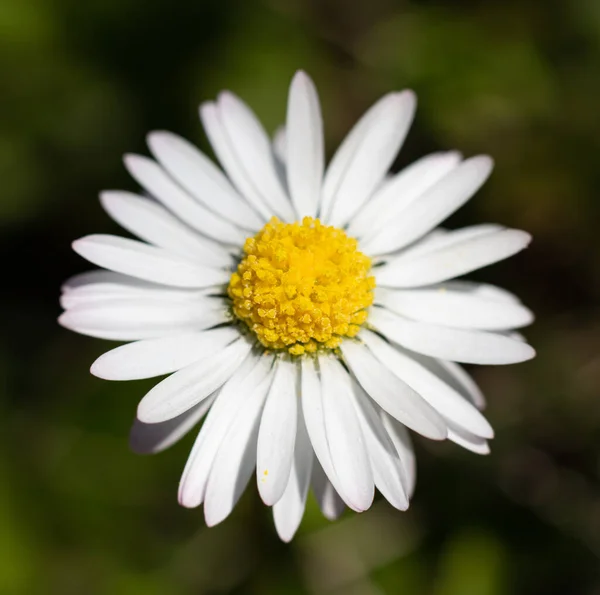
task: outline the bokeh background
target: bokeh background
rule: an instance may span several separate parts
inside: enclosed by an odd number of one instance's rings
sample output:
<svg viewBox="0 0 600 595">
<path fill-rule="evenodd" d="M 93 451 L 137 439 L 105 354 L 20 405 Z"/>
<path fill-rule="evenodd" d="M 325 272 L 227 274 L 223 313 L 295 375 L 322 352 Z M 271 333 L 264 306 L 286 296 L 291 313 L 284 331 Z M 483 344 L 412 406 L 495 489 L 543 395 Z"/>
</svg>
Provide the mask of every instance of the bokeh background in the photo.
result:
<svg viewBox="0 0 600 595">
<path fill-rule="evenodd" d="M 0 5 L 0 208 L 2 269 L 0 367 L 0 595 L 130 595 L 253 594 L 598 595 L 600 591 L 600 249 L 600 3 L 596 0 L 463 0 L 459 1 L 327 0 L 1 0 Z M 492 454 L 482 458 L 451 445 L 416 440 L 420 480 L 410 512 L 398 513 L 382 502 L 363 515 L 346 514 L 334 525 L 322 519 L 312 499 L 299 534 L 291 545 L 281 545 L 254 488 L 248 490 L 231 518 L 214 529 L 205 529 L 201 512 L 178 508 L 175 491 L 193 435 L 158 457 L 140 457 L 129 452 L 126 438 L 137 402 L 150 383 L 109 383 L 90 377 L 88 366 L 110 344 L 66 332 L 56 324 L 60 281 L 89 267 L 70 251 L 70 240 L 94 232 L 117 231 L 96 201 L 100 189 L 136 189 L 120 162 L 123 152 L 145 152 L 146 131 L 170 128 L 207 148 L 197 117 L 198 103 L 226 87 L 245 97 L 272 131 L 284 119 L 286 90 L 293 72 L 301 66 L 316 80 L 324 107 L 329 154 L 362 111 L 385 91 L 412 87 L 421 100 L 415 124 L 397 163 L 397 168 L 430 151 L 458 148 L 468 155 L 484 152 L 495 156 L 497 167 L 486 187 L 450 221 L 450 226 L 496 221 L 533 232 L 534 242 L 526 252 L 477 275 L 516 291 L 537 314 L 537 322 L 525 332 L 538 351 L 537 360 L 516 366 L 472 370 L 490 400 L 487 413 L 497 432 Z"/>
</svg>

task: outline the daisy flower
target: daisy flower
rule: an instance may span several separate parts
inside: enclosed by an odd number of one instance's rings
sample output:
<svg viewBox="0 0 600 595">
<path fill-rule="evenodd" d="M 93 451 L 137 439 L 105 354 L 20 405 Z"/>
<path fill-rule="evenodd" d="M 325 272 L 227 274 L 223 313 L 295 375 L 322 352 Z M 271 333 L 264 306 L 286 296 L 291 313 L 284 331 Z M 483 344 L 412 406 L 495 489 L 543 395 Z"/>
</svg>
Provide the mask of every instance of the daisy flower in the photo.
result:
<svg viewBox="0 0 600 595">
<path fill-rule="evenodd" d="M 450 231 L 436 227 L 480 189 L 493 167 L 487 155 L 464 159 L 456 152 L 432 153 L 396 174 L 387 175 L 413 120 L 416 100 L 411 91 L 389 93 L 372 106 L 351 130 L 325 169 L 322 118 L 316 88 L 305 72 L 298 72 L 291 83 L 285 126 L 271 140 L 250 108 L 230 91 L 200 106 L 200 117 L 221 169 L 185 139 L 168 132 L 151 132 L 147 141 L 154 158 L 127 154 L 124 165 L 144 191 L 142 195 L 121 191 L 102 192 L 101 203 L 110 216 L 140 240 L 96 234 L 74 241 L 73 250 L 102 269 L 72 277 L 63 287 L 61 325 L 80 333 L 104 339 L 129 342 L 105 353 L 91 365 L 92 374 L 113 381 L 166 376 L 140 400 L 130 439 L 134 451 L 153 454 L 173 444 L 205 418 L 184 470 L 179 489 L 179 502 L 188 508 L 203 504 L 206 523 L 212 527 L 228 516 L 254 473 L 261 499 L 272 508 L 276 529 L 283 541 L 291 540 L 301 521 L 309 488 L 313 490 L 325 517 L 335 519 L 346 506 L 360 513 L 372 505 L 375 488 L 397 509 L 406 510 L 415 485 L 415 461 L 407 428 L 432 440 L 448 439 L 476 453 L 485 454 L 494 431 L 481 412 L 485 399 L 459 364 L 509 364 L 531 359 L 535 352 L 514 329 L 530 324 L 533 315 L 513 294 L 492 285 L 452 280 L 520 252 L 531 241 L 528 233 L 489 223 Z"/>
</svg>

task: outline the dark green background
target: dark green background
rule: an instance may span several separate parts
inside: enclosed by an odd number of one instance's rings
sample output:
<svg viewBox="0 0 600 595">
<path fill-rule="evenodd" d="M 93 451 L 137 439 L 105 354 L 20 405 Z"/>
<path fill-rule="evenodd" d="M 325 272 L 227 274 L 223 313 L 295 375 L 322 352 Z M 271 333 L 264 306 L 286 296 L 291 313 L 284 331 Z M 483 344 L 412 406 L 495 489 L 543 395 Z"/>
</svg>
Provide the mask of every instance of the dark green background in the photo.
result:
<svg viewBox="0 0 600 595">
<path fill-rule="evenodd" d="M 350 1 L 4 0 L 0 1 L 0 206 L 2 270 L 0 369 L 0 594 L 182 595 L 204 593 L 268 594 L 595 595 L 600 594 L 600 401 L 600 264 L 599 260 L 600 114 L 600 2 L 596 0 L 489 0 L 452 2 Z M 539 352 L 536 360 L 518 366 L 475 369 L 474 374 L 490 400 L 487 414 L 497 433 L 491 456 L 477 457 L 450 443 L 436 444 L 417 439 L 419 482 L 410 512 L 398 513 L 380 501 L 365 515 L 346 514 L 336 525 L 323 521 L 311 500 L 301 531 L 290 546 L 278 542 L 269 513 L 251 487 L 230 519 L 216 529 L 205 529 L 201 512 L 179 508 L 175 493 L 192 437 L 157 457 L 137 457 L 127 450 L 127 436 L 135 405 L 150 383 L 108 383 L 89 376 L 88 365 L 111 344 L 69 333 L 57 326 L 59 284 L 69 275 L 89 268 L 70 249 L 70 241 L 87 233 L 117 231 L 97 203 L 100 189 L 135 189 L 119 160 L 125 151 L 143 152 L 146 131 L 168 128 L 206 146 L 197 118 L 197 104 L 227 87 L 248 100 L 271 130 L 283 120 L 288 80 L 300 66 L 316 80 L 323 103 L 329 154 L 362 111 L 385 91 L 412 87 L 420 99 L 416 122 L 396 166 L 435 150 L 458 148 L 468 155 L 484 152 L 495 156 L 497 167 L 486 188 L 449 222 L 452 226 L 494 221 L 533 232 L 534 242 L 526 252 L 477 275 L 516 291 L 538 315 L 527 336 Z"/>
</svg>

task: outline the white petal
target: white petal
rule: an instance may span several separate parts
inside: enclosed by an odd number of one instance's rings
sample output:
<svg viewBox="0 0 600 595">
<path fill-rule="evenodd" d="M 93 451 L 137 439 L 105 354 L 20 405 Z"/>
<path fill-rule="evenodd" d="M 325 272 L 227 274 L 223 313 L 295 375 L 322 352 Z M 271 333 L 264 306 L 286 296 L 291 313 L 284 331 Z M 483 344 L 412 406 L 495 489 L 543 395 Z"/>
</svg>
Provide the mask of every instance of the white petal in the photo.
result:
<svg viewBox="0 0 600 595">
<path fill-rule="evenodd" d="M 205 266 L 169 252 L 163 249 L 148 245 L 138 241 L 114 236 L 98 234 L 87 236 L 72 243 L 74 251 L 92 263 L 104 268 L 149 281 L 177 287 L 190 287 L 199 288 L 228 282 L 229 274 L 225 269 L 218 269 Z"/>
<path fill-rule="evenodd" d="M 450 328 L 412 321 L 394 314 L 382 308 L 372 308 L 369 317 L 370 323 L 389 339 L 413 351 L 430 356 L 464 363 L 491 364 L 497 365 L 517 363 L 531 359 L 535 356 L 535 351 L 527 344 L 496 333 Z"/>
<path fill-rule="evenodd" d="M 527 246 L 531 240 L 531 236 L 523 231 L 511 229 L 505 229 L 498 231 L 494 231 L 455 243 L 444 248 L 440 248 L 413 258 L 399 258 L 391 261 L 375 270 L 375 275 L 378 285 L 393 287 L 417 287 L 436 283 L 459 276 L 507 258 L 517 253 Z"/>
<path fill-rule="evenodd" d="M 68 279 L 60 289 L 66 294 L 100 294 L 113 295 L 113 297 L 124 297 L 124 295 L 143 294 L 158 292 L 173 296 L 196 296 L 204 294 L 211 289 L 194 290 L 169 288 L 163 285 L 141 280 L 136 278 L 111 271 L 96 269 L 75 275 Z"/>
<path fill-rule="evenodd" d="M 361 385 L 370 397 L 381 407 L 391 415 L 415 431 L 429 438 L 436 440 L 444 440 L 447 434 L 446 425 L 441 416 L 417 393 L 409 386 L 389 371 L 374 355 L 365 345 L 350 341 L 345 341 L 341 347 L 342 353 L 347 364 Z"/>
<path fill-rule="evenodd" d="M 188 193 L 199 201 L 206 207 L 225 219 L 245 229 L 256 231 L 264 224 L 264 219 L 260 217 L 239 195 L 222 172 L 218 169 L 212 161 L 188 141 L 172 133 L 160 131 L 151 133 L 148 137 L 148 144 L 155 157 L 167 171 Z"/>
<path fill-rule="evenodd" d="M 470 375 L 457 363 L 441 360 L 435 360 L 443 372 L 438 372 L 438 375 L 446 382 L 454 386 L 456 390 L 460 392 L 474 404 L 480 410 L 486 408 L 486 401 L 482 392 Z"/>
<path fill-rule="evenodd" d="M 368 240 L 361 243 L 363 249 L 370 254 L 379 254 L 392 252 L 406 246 L 423 236 L 460 207 L 480 188 L 491 172 L 493 161 L 488 156 L 480 156 L 464 161 L 425 192 L 418 199 L 413 201 L 393 219 L 389 221 L 374 235 Z"/>
<path fill-rule="evenodd" d="M 504 303 L 521 303 L 519 298 L 514 294 L 503 288 L 490 284 L 474 282 L 462 280 L 453 280 L 443 284 L 450 290 L 464 293 L 488 300 L 492 300 Z"/>
<path fill-rule="evenodd" d="M 283 494 L 289 479 L 294 454 L 293 450 L 296 436 L 297 416 L 297 368 L 295 363 L 279 359 L 276 363 L 276 367 L 261 419 L 257 450 L 257 466 L 256 470 L 258 489 L 264 503 L 271 506 L 277 502 Z"/>
<path fill-rule="evenodd" d="M 496 224 L 478 224 L 451 231 L 438 227 L 414 243 L 392 255 L 385 255 L 378 257 L 384 262 L 390 262 L 407 261 L 416 257 L 450 247 L 469 239 L 487 235 L 492 232 L 504 230 L 504 227 Z"/>
<path fill-rule="evenodd" d="M 154 454 L 167 449 L 189 432 L 204 416 L 213 404 L 216 394 L 213 395 L 179 416 L 165 422 L 153 424 L 147 424 L 136 418 L 130 431 L 129 444 L 131 449 L 138 454 Z"/>
<path fill-rule="evenodd" d="M 304 357 L 301 362 L 301 401 L 305 423 L 319 466 L 323 468 L 329 479 L 335 486 L 338 493 L 342 493 L 341 486 L 332 462 L 325 427 L 321 382 L 319 378 L 312 359 Z M 344 499 L 350 507 L 356 510 L 355 505 L 344 496 Z"/>
<path fill-rule="evenodd" d="M 199 289 L 180 289 L 149 283 L 110 271 L 98 270 L 81 274 L 90 281 L 65 290 L 60 299 L 61 306 L 65 309 L 72 309 L 82 306 L 91 306 L 95 304 L 113 302 L 117 300 L 130 300 L 150 301 L 154 303 L 173 304 L 186 303 L 200 305 L 218 301 L 222 291 L 222 287 L 214 287 Z M 90 273 L 97 273 L 100 275 L 92 277 Z M 107 274 L 105 278 L 102 274 Z M 113 279 L 109 275 L 114 275 Z"/>
<path fill-rule="evenodd" d="M 250 342 L 241 337 L 222 350 L 174 373 L 158 384 L 145 395 L 138 406 L 138 418 L 146 423 L 156 423 L 168 420 L 179 415 L 209 396 L 212 392 L 220 387 L 227 381 L 249 353 L 251 346 Z"/>
<path fill-rule="evenodd" d="M 472 434 L 461 428 L 455 427 L 449 427 L 448 439 L 468 450 L 477 454 L 485 455 L 490 453 L 489 445 L 486 439 Z"/>
<path fill-rule="evenodd" d="M 150 159 L 142 156 L 129 154 L 124 157 L 124 162 L 130 174 L 145 190 L 186 223 L 204 235 L 221 243 L 235 245 L 241 245 L 245 238 L 245 234 L 242 230 L 211 211 L 194 199 L 177 184 L 157 163 Z"/>
<path fill-rule="evenodd" d="M 206 298 L 192 302 L 180 302 L 133 296 L 106 299 L 74 306 L 59 316 L 59 323 L 66 328 L 90 336 L 112 340 L 132 341 L 202 330 L 227 322 L 226 313 L 223 305 L 219 299 Z"/>
<path fill-rule="evenodd" d="M 375 292 L 375 303 L 385 306 L 390 310 L 401 315 L 414 320 L 453 327 L 489 330 L 504 330 L 529 325 L 533 320 L 533 313 L 524 306 L 513 301 L 500 301 L 496 298 L 488 298 L 474 292 L 459 291 L 453 290 L 452 284 L 448 283 L 422 289 L 396 290 L 377 288 Z"/>
<path fill-rule="evenodd" d="M 200 107 L 200 116 L 203 126 L 214 152 L 223 168 L 239 191 L 261 216 L 266 220 L 273 216 L 273 213 L 251 181 L 244 169 L 240 161 L 222 120 L 220 108 L 214 102 L 205 102 Z"/>
<path fill-rule="evenodd" d="M 371 506 L 374 495 L 374 482 L 367 449 L 354 406 L 351 380 L 348 374 L 336 358 L 328 355 L 320 355 L 318 359 L 321 375 L 323 413 L 326 435 L 333 466 L 344 495 L 359 510 L 366 510 Z"/>
<path fill-rule="evenodd" d="M 262 126 L 250 108 L 240 99 L 231 92 L 222 92 L 219 96 L 217 104 L 221 122 L 241 170 L 250 186 L 258 193 L 263 201 L 275 215 L 279 216 L 283 221 L 294 221 L 293 209 L 277 175 L 269 138 Z M 237 183 L 236 179 L 232 177 L 233 181 Z"/>
<path fill-rule="evenodd" d="M 220 445 L 214 460 L 207 483 L 204 510 L 206 524 L 211 527 L 221 522 L 230 514 L 250 479 L 254 470 L 256 462 L 256 451 L 260 420 L 266 394 L 266 390 L 257 389 L 246 399 L 231 424 Z"/>
<path fill-rule="evenodd" d="M 313 465 L 311 481 L 312 488 L 320 508 L 324 516 L 329 520 L 333 521 L 340 517 L 345 508 L 344 500 L 339 495 L 331 482 L 328 478 L 318 460 L 316 458 Z"/>
<path fill-rule="evenodd" d="M 377 113 L 365 131 L 350 160 L 343 175 L 340 179 L 333 200 L 330 214 L 327 218 L 327 223 L 343 227 L 365 202 L 380 183 L 394 160 L 407 133 L 415 111 L 416 97 L 410 90 L 391 95 L 380 104 Z"/>
<path fill-rule="evenodd" d="M 191 259 L 207 266 L 216 268 L 231 265 L 232 259 L 222 246 L 207 239 L 194 232 L 157 203 L 152 200 L 128 192 L 118 191 L 108 191 L 101 193 L 100 198 L 103 207 L 112 218 L 124 228 L 151 244 Z"/>
<path fill-rule="evenodd" d="M 461 427 L 474 434 L 487 438 L 493 438 L 493 430 L 488 422 L 479 411 L 460 394 L 430 371 L 422 366 L 408 355 L 404 354 L 370 331 L 363 330 L 358 334 L 373 353 L 389 370 L 412 388 L 447 420 Z"/>
<path fill-rule="evenodd" d="M 291 541 L 299 526 L 304 513 L 308 489 L 310 481 L 314 457 L 310 441 L 303 418 L 300 401 L 297 397 L 296 401 L 298 422 L 294 450 L 293 464 L 289 480 L 283 495 L 273 507 L 274 523 L 279 536 L 285 542 Z"/>
<path fill-rule="evenodd" d="M 422 366 L 426 368 L 470 402 L 480 410 L 484 409 L 486 404 L 484 396 L 479 388 L 469 374 L 458 364 L 448 361 L 430 357 L 411 351 L 407 350 L 396 344 L 395 349 L 418 362 Z"/>
<path fill-rule="evenodd" d="M 427 156 L 410 165 L 382 184 L 372 197 L 356 215 L 349 224 L 348 231 L 351 235 L 367 238 L 379 232 L 385 224 L 396 216 L 434 184 L 458 165 L 462 156 L 456 152 L 436 153 Z"/>
<path fill-rule="evenodd" d="M 91 373 L 100 378 L 111 380 L 127 380 L 149 378 L 174 372 L 187 366 L 224 348 L 239 336 L 239 331 L 233 327 L 222 327 L 201 332 L 188 333 L 139 341 L 120 346 L 100 356 L 91 366 Z"/>
<path fill-rule="evenodd" d="M 289 94 L 286 125 L 287 143 L 286 161 L 288 186 L 292 202 L 299 219 L 305 216 L 316 217 L 320 196 L 324 165 L 323 124 L 317 92 L 312 81 L 303 71 L 298 71 L 291 82 Z"/>
<path fill-rule="evenodd" d="M 406 510 L 409 505 L 407 494 L 405 488 L 406 480 L 403 467 L 397 452 L 383 425 L 376 409 L 372 401 L 364 392 L 355 382 L 354 393 L 357 412 L 364 438 L 366 442 L 376 487 L 393 506 L 400 510 Z"/>
<path fill-rule="evenodd" d="M 410 436 L 405 426 L 384 411 L 380 409 L 380 416 L 383 424 L 387 432 L 395 447 L 404 469 L 405 485 L 406 492 L 409 498 L 412 498 L 416 484 L 416 461 Z"/>
<path fill-rule="evenodd" d="M 327 168 L 324 178 L 321 199 L 321 204 L 319 210 L 319 217 L 324 221 L 326 221 L 331 209 L 332 203 L 335 197 L 341 181 L 346 174 L 349 165 L 352 160 L 357 149 L 367 131 L 382 109 L 382 105 L 386 104 L 396 94 L 390 93 L 382 97 L 372 106 L 365 113 L 353 127 L 343 140 L 330 162 Z"/>
<path fill-rule="evenodd" d="M 274 133 L 272 142 L 273 150 L 275 156 L 282 166 L 285 167 L 287 160 L 287 135 L 286 131 L 285 126 L 279 126 Z"/>
<path fill-rule="evenodd" d="M 181 505 L 187 507 L 197 507 L 204 501 L 207 480 L 217 451 L 235 416 L 252 393 L 259 388 L 269 373 L 273 362 L 273 356 L 258 356 L 251 353 L 222 388 L 204 423 L 191 451 L 180 482 L 178 498 Z M 266 394 L 270 384 L 270 375 L 268 381 L 261 389 Z"/>
</svg>

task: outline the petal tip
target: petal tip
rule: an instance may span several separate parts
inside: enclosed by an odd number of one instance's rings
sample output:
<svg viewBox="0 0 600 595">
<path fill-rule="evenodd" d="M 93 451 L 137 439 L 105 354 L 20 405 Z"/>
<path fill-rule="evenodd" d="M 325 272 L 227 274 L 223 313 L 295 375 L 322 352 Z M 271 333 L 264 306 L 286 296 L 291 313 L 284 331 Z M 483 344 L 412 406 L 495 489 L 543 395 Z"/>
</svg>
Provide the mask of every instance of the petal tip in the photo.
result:
<svg viewBox="0 0 600 595">
<path fill-rule="evenodd" d="M 397 101 L 400 102 L 410 109 L 415 109 L 417 102 L 417 96 L 416 92 L 411 89 L 405 89 L 395 94 Z"/>
<path fill-rule="evenodd" d="M 151 151 L 154 153 L 160 149 L 167 142 L 173 140 L 175 136 L 172 132 L 164 130 L 156 130 L 149 132 L 146 136 L 146 142 Z"/>
<path fill-rule="evenodd" d="M 133 153 L 125 153 L 122 159 L 126 169 L 133 175 L 133 173 L 137 168 L 141 166 L 146 158 L 140 155 Z"/>
<path fill-rule="evenodd" d="M 136 415 L 137 419 L 143 423 L 149 424 L 162 422 L 168 419 L 163 416 L 158 415 L 154 407 L 150 406 L 146 403 L 144 398 L 142 400 L 138 405 Z"/>
<path fill-rule="evenodd" d="M 82 251 L 84 251 L 87 241 L 86 241 L 89 236 L 85 236 L 83 237 L 72 241 L 71 246 L 72 250 L 78 254 L 82 256 L 83 256 Z"/>
<path fill-rule="evenodd" d="M 485 155 L 479 155 L 472 158 L 472 162 L 478 166 L 481 170 L 483 175 L 488 176 L 493 169 L 495 164 L 494 160 L 491 156 L 483 154 Z"/>
<path fill-rule="evenodd" d="M 223 90 L 218 93 L 217 99 L 217 103 L 226 109 L 232 106 L 240 103 L 241 101 L 232 91 L 228 90 Z"/>
<path fill-rule="evenodd" d="M 204 509 L 204 514 L 206 526 L 210 528 L 215 526 L 219 524 L 225 520 L 229 513 L 222 510 L 213 510 L 213 507 L 207 502 L 205 502 Z"/>
<path fill-rule="evenodd" d="M 188 493 L 186 489 L 181 485 L 178 495 L 178 501 L 179 505 L 185 508 L 191 509 L 196 508 L 202 504 L 202 500 L 196 496 Z"/>
<path fill-rule="evenodd" d="M 63 312 L 57 319 L 57 323 L 64 328 L 71 330 L 71 328 L 68 321 L 69 316 L 69 312 Z"/>
<path fill-rule="evenodd" d="M 313 85 L 313 82 L 310 76 L 302 69 L 298 69 L 295 73 L 292 79 L 291 86 L 302 85 Z"/>
<path fill-rule="evenodd" d="M 102 355 L 93 362 L 90 367 L 90 373 L 96 377 L 105 380 L 117 380 L 119 379 L 108 373 L 104 365 L 103 366 L 104 359 L 104 355 Z"/>
<path fill-rule="evenodd" d="M 537 354 L 535 349 L 530 345 L 526 344 L 527 349 L 526 356 L 523 360 L 524 361 L 528 361 L 535 358 Z"/>
</svg>

